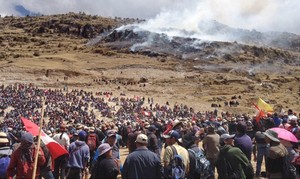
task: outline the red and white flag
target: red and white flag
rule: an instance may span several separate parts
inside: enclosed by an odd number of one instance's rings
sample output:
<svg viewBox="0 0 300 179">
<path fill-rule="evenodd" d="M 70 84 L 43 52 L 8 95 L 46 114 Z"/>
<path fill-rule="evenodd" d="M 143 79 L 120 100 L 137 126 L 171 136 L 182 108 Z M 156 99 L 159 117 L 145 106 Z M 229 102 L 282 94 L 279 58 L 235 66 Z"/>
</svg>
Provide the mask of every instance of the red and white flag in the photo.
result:
<svg viewBox="0 0 300 179">
<path fill-rule="evenodd" d="M 44 132 L 42 129 L 41 135 L 41 139 L 43 142 L 47 147 L 50 153 L 53 160 L 62 155 L 67 154 L 68 154 L 68 151 L 62 146 L 45 133 Z M 25 118 L 21 117 L 21 119 L 24 125 L 26 130 L 34 136 L 38 136 L 39 132 L 39 128 L 36 124 L 29 120 Z"/>
</svg>

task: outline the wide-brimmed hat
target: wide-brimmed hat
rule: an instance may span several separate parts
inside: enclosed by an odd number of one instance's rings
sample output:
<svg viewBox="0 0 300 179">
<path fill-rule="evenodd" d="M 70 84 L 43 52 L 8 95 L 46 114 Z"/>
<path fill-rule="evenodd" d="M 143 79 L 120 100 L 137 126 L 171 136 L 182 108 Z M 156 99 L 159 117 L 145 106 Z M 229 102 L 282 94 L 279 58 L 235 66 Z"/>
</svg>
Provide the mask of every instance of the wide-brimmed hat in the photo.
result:
<svg viewBox="0 0 300 179">
<path fill-rule="evenodd" d="M 7 137 L 7 134 L 3 132 L 0 132 L 0 143 L 8 143 L 9 141 Z"/>
<path fill-rule="evenodd" d="M 95 132 L 95 127 L 89 127 L 89 131 L 87 132 L 91 132 L 89 133 L 94 132 Z"/>
<path fill-rule="evenodd" d="M 98 147 L 99 152 L 99 156 L 103 155 L 104 154 L 113 148 L 107 143 L 104 143 L 102 144 Z"/>
<path fill-rule="evenodd" d="M 178 125 L 182 125 L 184 123 L 182 121 L 178 120 L 174 120 L 172 124 L 173 128 L 173 129 L 177 127 Z"/>
<path fill-rule="evenodd" d="M 186 133 L 184 136 L 183 134 L 182 141 L 183 145 L 186 147 L 188 147 L 192 145 L 197 140 L 195 139 L 199 139 L 200 138 L 195 136 L 195 132 L 190 132 Z"/>
<path fill-rule="evenodd" d="M 280 142 L 280 140 L 278 138 L 278 133 L 270 129 L 268 129 L 265 133 L 264 131 L 265 136 L 266 136 L 271 140 L 275 142 Z"/>
</svg>

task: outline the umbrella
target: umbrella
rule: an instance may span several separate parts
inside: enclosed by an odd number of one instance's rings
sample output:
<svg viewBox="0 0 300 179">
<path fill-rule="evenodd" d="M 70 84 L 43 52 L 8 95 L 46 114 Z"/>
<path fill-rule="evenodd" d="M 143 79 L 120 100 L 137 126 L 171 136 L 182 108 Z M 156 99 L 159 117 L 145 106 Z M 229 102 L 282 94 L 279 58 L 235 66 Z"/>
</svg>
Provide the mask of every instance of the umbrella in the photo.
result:
<svg viewBox="0 0 300 179">
<path fill-rule="evenodd" d="M 278 133 L 278 138 L 286 140 L 292 142 L 298 142 L 298 140 L 295 136 L 294 134 L 287 130 L 283 128 L 281 128 L 275 127 L 277 128 L 272 128 L 270 129 Z"/>
</svg>

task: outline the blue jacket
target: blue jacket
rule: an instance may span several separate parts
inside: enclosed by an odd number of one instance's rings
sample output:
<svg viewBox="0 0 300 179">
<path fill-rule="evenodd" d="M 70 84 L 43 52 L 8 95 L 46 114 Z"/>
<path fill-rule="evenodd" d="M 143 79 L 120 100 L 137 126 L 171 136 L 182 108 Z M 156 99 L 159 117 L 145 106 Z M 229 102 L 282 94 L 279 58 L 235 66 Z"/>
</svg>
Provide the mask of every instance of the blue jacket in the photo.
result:
<svg viewBox="0 0 300 179">
<path fill-rule="evenodd" d="M 71 143 L 68 149 L 69 153 L 68 164 L 67 162 L 67 167 L 74 167 L 83 169 L 86 167 L 86 163 L 89 161 L 90 155 L 89 147 L 87 145 L 84 141 L 76 141 L 72 143 Z"/>
<path fill-rule="evenodd" d="M 128 155 L 125 161 L 123 166 L 122 177 L 124 179 L 161 179 L 163 175 L 163 168 L 160 159 L 157 154 L 154 153 L 149 150 L 145 147 L 139 147 L 133 152 Z"/>
</svg>

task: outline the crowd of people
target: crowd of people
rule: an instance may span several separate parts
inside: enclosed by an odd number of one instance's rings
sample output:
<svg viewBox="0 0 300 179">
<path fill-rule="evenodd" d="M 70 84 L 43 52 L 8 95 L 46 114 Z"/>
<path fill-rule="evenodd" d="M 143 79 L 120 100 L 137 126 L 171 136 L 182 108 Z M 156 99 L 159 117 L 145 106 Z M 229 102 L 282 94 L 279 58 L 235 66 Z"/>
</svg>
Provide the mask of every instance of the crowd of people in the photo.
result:
<svg viewBox="0 0 300 179">
<path fill-rule="evenodd" d="M 139 96 L 129 97 L 123 94 L 117 97 L 111 92 L 89 92 L 82 90 L 74 90 L 67 92 L 57 89 L 42 89 L 30 84 L 14 84 L 16 85 L 0 86 L 0 103 L 1 115 L 0 152 L 0 156 L 9 156 L 9 161 L 3 177 L 0 172 L 0 178 L 31 178 L 34 171 L 34 156 L 38 153 L 36 176 L 42 178 L 78 178 L 89 177 L 93 179 L 113 179 L 120 175 L 123 179 L 158 178 L 186 178 L 190 179 L 207 178 L 218 178 L 222 179 L 263 177 L 272 178 L 285 178 L 287 174 L 284 170 L 286 163 L 295 164 L 296 173 L 298 172 L 297 166 L 293 161 L 298 157 L 298 142 L 281 137 L 273 128 L 282 128 L 298 139 L 300 138 L 300 133 L 297 114 L 290 109 L 287 114 L 269 114 L 260 118 L 243 114 L 231 114 L 227 112 L 210 111 L 202 112 L 182 104 L 155 104 L 153 98 L 137 97 Z M 36 138 L 26 131 L 20 117 L 26 118 L 37 124 L 42 122 L 44 131 L 69 152 L 53 159 L 47 147 L 42 144 L 39 150 L 36 146 Z M 120 159 L 120 148 L 128 149 L 129 154 L 123 164 Z M 250 163 L 256 163 L 255 168 Z M 41 108 L 45 108 L 42 115 Z M 263 158 L 265 166 L 262 168 Z"/>
</svg>

